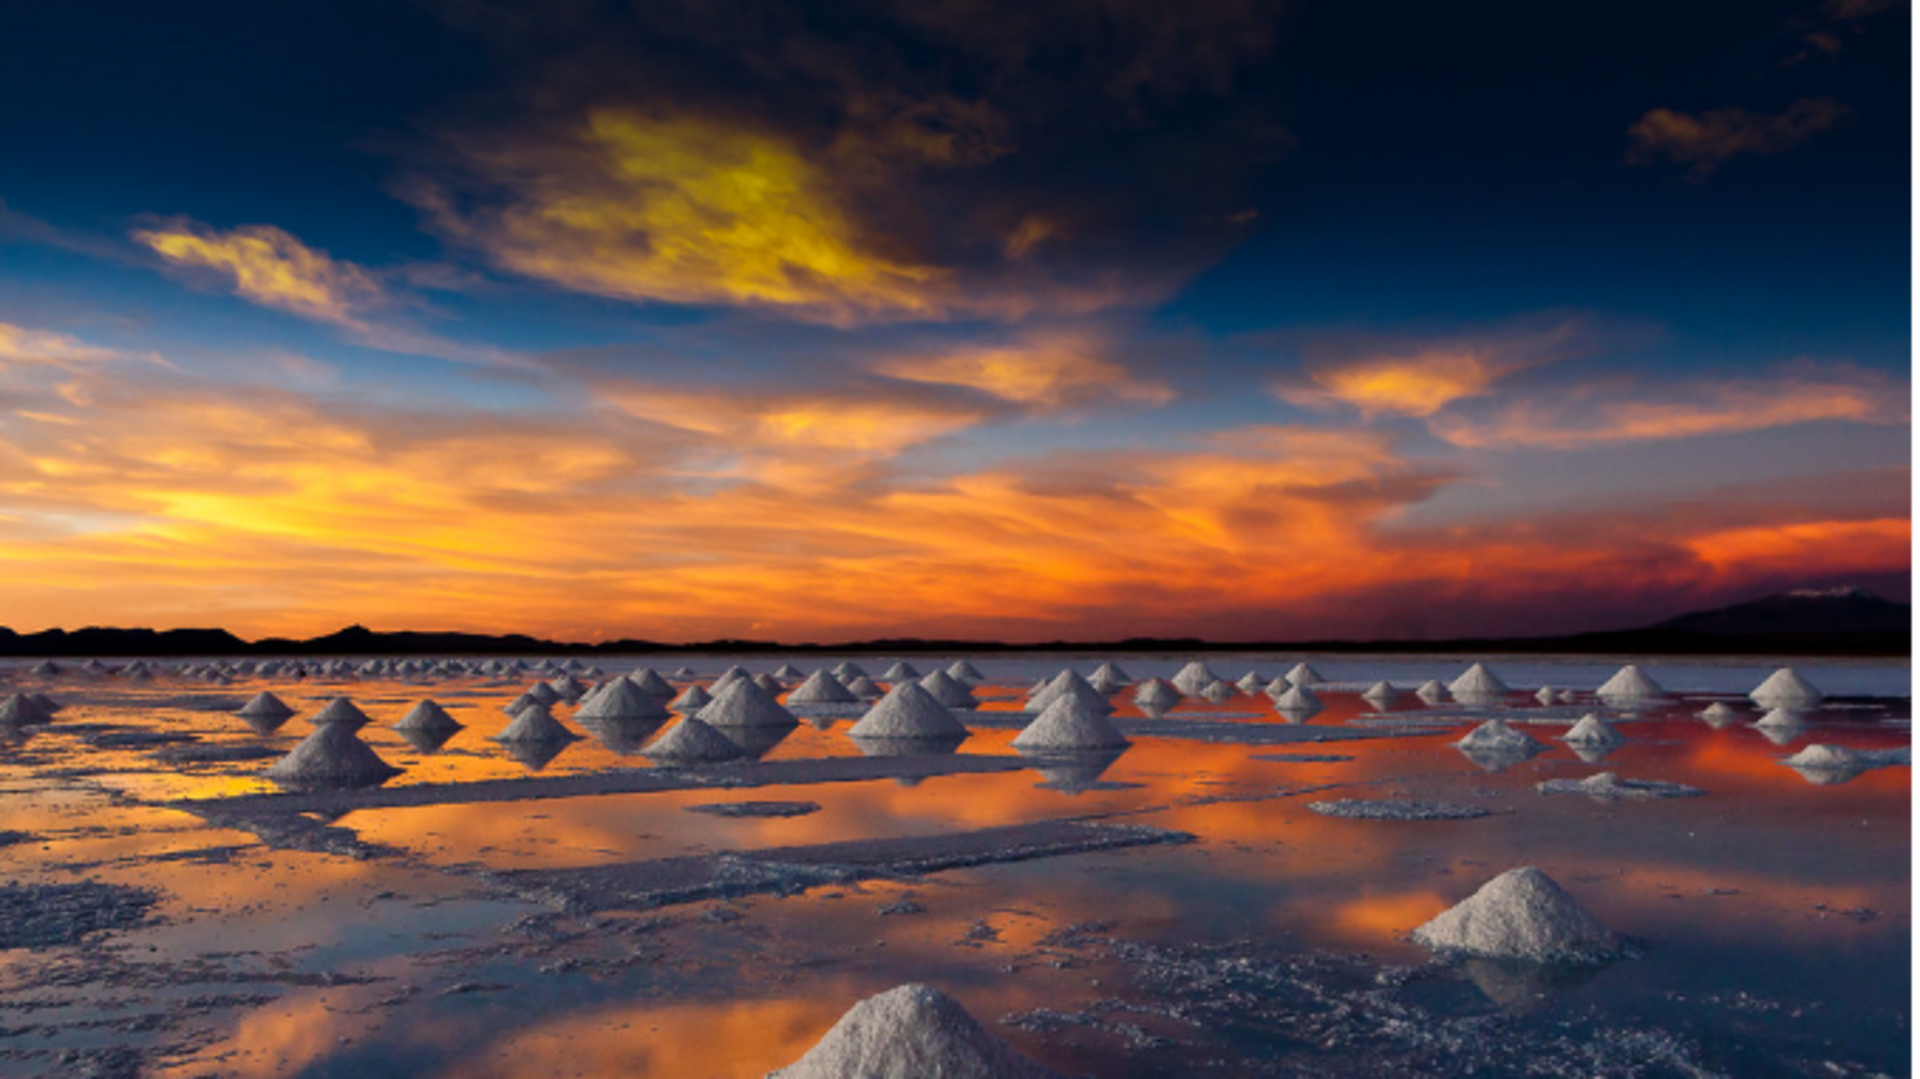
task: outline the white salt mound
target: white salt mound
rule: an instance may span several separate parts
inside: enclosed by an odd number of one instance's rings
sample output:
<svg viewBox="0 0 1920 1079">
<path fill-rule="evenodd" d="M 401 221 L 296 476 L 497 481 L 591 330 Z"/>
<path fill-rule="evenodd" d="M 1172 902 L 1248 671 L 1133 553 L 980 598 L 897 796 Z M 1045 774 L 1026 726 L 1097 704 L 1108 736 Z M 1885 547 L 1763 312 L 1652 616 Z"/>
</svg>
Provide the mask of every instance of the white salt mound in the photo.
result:
<svg viewBox="0 0 1920 1079">
<path fill-rule="evenodd" d="M 1596 690 L 1596 696 L 1610 700 L 1653 700 L 1667 696 L 1667 691 L 1635 664 L 1629 664 L 1624 666 Z"/>
<path fill-rule="evenodd" d="M 282 783 L 318 786 L 358 786 L 379 782 L 397 774 L 399 770 L 387 764 L 346 725 L 337 723 L 322 724 L 290 752 L 266 770 L 266 777 Z"/>
<path fill-rule="evenodd" d="M 1534 695 L 1536 700 L 1545 705 L 1553 703 L 1556 699 L 1557 691 L 1549 685 L 1541 687 L 1538 692 Z"/>
<path fill-rule="evenodd" d="M 847 732 L 853 738 L 887 738 L 946 739 L 967 737 L 969 733 L 952 712 L 917 682 L 903 682 L 896 685 Z"/>
<path fill-rule="evenodd" d="M 1582 780 L 1556 779 L 1543 781 L 1534 786 L 1539 794 L 1584 794 L 1598 801 L 1643 800 L 1703 796 L 1705 790 L 1681 784 L 1662 781 L 1622 779 L 1614 772 L 1601 772 Z"/>
<path fill-rule="evenodd" d="M 627 676 L 642 691 L 658 698 L 672 698 L 675 693 L 673 686 L 655 670 L 649 667 Z M 692 673 L 689 669 L 684 677 L 692 677 Z"/>
<path fill-rule="evenodd" d="M 1436 679 L 1431 679 L 1424 683 L 1415 691 L 1417 696 L 1429 703 L 1437 703 L 1446 701 L 1449 695 L 1445 686 Z"/>
<path fill-rule="evenodd" d="M 1724 702 L 1715 702 L 1701 712 L 1700 717 L 1710 722 L 1732 720 L 1738 717 L 1739 711 Z"/>
<path fill-rule="evenodd" d="M 684 713 L 696 712 L 711 702 L 713 698 L 704 687 L 696 684 L 690 686 L 668 705 L 672 710 Z"/>
<path fill-rule="evenodd" d="M 1042 713 L 1013 739 L 1011 745 L 1017 750 L 1092 749 L 1124 747 L 1130 743 L 1102 713 L 1088 705 L 1084 700 L 1064 694 L 1055 699 Z"/>
<path fill-rule="evenodd" d="M 1103 662 L 1088 679 L 1088 683 L 1103 694 L 1111 694 L 1122 688 L 1132 680 L 1129 675 L 1112 662 Z"/>
<path fill-rule="evenodd" d="M 1750 693 L 1749 697 L 1762 706 L 1767 708 L 1788 707 L 1803 709 L 1814 707 L 1824 698 L 1824 694 L 1790 667 L 1783 667 L 1778 669 Z"/>
<path fill-rule="evenodd" d="M 1030 697 L 1025 706 L 1025 711 L 1032 713 L 1042 712 L 1054 702 L 1064 697 L 1070 697 L 1084 702 L 1087 706 L 1103 715 L 1111 713 L 1113 708 L 1103 695 L 1078 674 L 1070 670 L 1063 670 Z"/>
<path fill-rule="evenodd" d="M 641 755 L 655 761 L 674 764 L 715 763 L 738 759 L 744 754 L 737 745 L 713 727 L 693 716 L 687 716 L 661 734 L 641 750 Z"/>
<path fill-rule="evenodd" d="M 349 730 L 356 730 L 370 722 L 370 718 L 349 699 L 345 697 L 339 697 L 332 700 L 311 718 L 310 722 L 316 726 L 339 725 Z"/>
<path fill-rule="evenodd" d="M 1297 686 L 1308 686 L 1316 684 L 1324 684 L 1327 680 L 1309 664 L 1303 661 L 1289 670 L 1285 676 L 1289 684 Z"/>
<path fill-rule="evenodd" d="M 919 680 L 917 684 L 943 705 L 949 708 L 975 708 L 978 703 L 968 685 L 947 671 L 937 670 Z"/>
<path fill-rule="evenodd" d="M 417 703 L 395 726 L 395 730 L 408 731 L 447 731 L 459 729 L 462 725 L 435 701 L 428 699 Z"/>
<path fill-rule="evenodd" d="M 497 742 L 538 744 L 571 741 L 580 737 L 559 723 L 546 705 L 533 705 L 521 711 L 506 728 L 491 738 Z"/>
<path fill-rule="evenodd" d="M 1491 719 L 1475 728 L 1453 745 L 1463 749 L 1501 751 L 1528 751 L 1544 748 L 1542 744 L 1524 732 L 1514 728 L 1501 719 Z"/>
<path fill-rule="evenodd" d="M 1903 746 L 1885 750 L 1856 750 L 1846 747 L 1824 744 L 1810 744 L 1792 756 L 1783 759 L 1782 763 L 1794 768 L 1811 771 L 1838 771 L 1853 772 L 1896 765 L 1911 766 L 1911 746 Z"/>
<path fill-rule="evenodd" d="M 768 1074 L 767 1079 L 1061 1079 L 1057 1074 L 1028 1058 L 985 1029 L 953 998 L 927 985 L 909 983 L 856 1003 L 798 1062 Z"/>
<path fill-rule="evenodd" d="M 1196 696 L 1209 684 L 1219 679 L 1204 663 L 1194 661 L 1186 664 L 1171 680 L 1172 684 L 1184 694 L 1188 696 Z"/>
<path fill-rule="evenodd" d="M 1546 962 L 1598 962 L 1621 953 L 1623 940 L 1593 918 L 1544 873 L 1533 867 L 1521 867 L 1504 872 L 1481 887 L 1473 895 L 1413 931 L 1412 940 L 1434 950 L 1476 956 Z"/>
<path fill-rule="evenodd" d="M 909 663 L 902 661 L 896 661 L 880 677 L 887 682 L 897 682 L 911 680 L 918 681 L 923 677 L 921 673 Z"/>
<path fill-rule="evenodd" d="M 958 660 L 947 668 L 946 673 L 956 680 L 972 684 L 977 684 L 985 681 L 985 676 L 969 662 L 965 660 Z"/>
<path fill-rule="evenodd" d="M 771 697 L 777 697 L 786 691 L 785 685 L 776 677 L 769 674 L 763 673 L 752 677 L 753 682 L 766 692 Z"/>
<path fill-rule="evenodd" d="M 561 694 L 554 686 L 546 682 L 536 682 L 525 691 L 525 695 L 541 703 L 550 705 L 557 702 L 561 699 Z"/>
<path fill-rule="evenodd" d="M 848 690 L 861 700 L 874 700 L 884 695 L 884 690 L 872 679 L 863 675 L 856 677 L 846 684 Z"/>
<path fill-rule="evenodd" d="M 784 663 L 772 672 L 773 677 L 786 681 L 799 680 L 805 677 L 804 673 L 789 663 Z"/>
<path fill-rule="evenodd" d="M 647 692 L 629 678 L 621 677 L 608 682 L 605 689 L 583 703 L 575 713 L 575 720 L 663 720 L 669 717 L 669 713 L 656 696 Z"/>
<path fill-rule="evenodd" d="M 1455 698 L 1491 698 L 1504 696 L 1510 691 L 1508 686 L 1481 663 L 1476 662 L 1447 686 L 1449 691 Z"/>
<path fill-rule="evenodd" d="M 236 714 L 247 718 L 270 719 L 283 719 L 293 715 L 293 709 L 270 691 L 262 691 L 249 700 Z"/>
<path fill-rule="evenodd" d="M 1304 684 L 1295 683 L 1282 694 L 1274 699 L 1275 707 L 1280 711 L 1290 713 L 1312 713 L 1321 710 L 1324 705 L 1315 693 Z"/>
<path fill-rule="evenodd" d="M 1389 682 L 1383 680 L 1376 683 L 1361 694 L 1362 698 L 1372 702 L 1381 703 L 1390 703 L 1398 697 L 1400 691 Z"/>
<path fill-rule="evenodd" d="M 28 696 L 20 694 L 13 694 L 0 704 L 0 726 L 13 727 L 33 726 L 52 723 L 52 714 L 38 702 Z"/>
<path fill-rule="evenodd" d="M 798 720 L 765 690 L 749 678 L 739 678 L 715 691 L 713 700 L 696 714 L 706 724 L 717 727 L 792 727 L 798 725 Z"/>
<path fill-rule="evenodd" d="M 1179 702 L 1181 695 L 1177 689 L 1165 680 L 1151 679 L 1136 688 L 1134 696 L 1135 702 L 1142 707 L 1161 708 L 1170 708 Z"/>
<path fill-rule="evenodd" d="M 1200 695 L 1210 701 L 1216 703 L 1221 703 L 1235 696 L 1238 691 L 1232 684 L 1222 680 L 1218 680 L 1201 689 Z"/>
<path fill-rule="evenodd" d="M 1620 744 L 1624 739 L 1615 728 L 1595 713 L 1589 713 L 1580 719 L 1561 739 L 1571 744 L 1592 746 Z"/>
<path fill-rule="evenodd" d="M 1255 671 L 1250 671 L 1234 684 L 1241 690 L 1248 695 L 1264 691 L 1269 683 L 1267 679 Z"/>
<path fill-rule="evenodd" d="M 786 699 L 788 704 L 856 703 L 859 699 L 828 670 L 815 670 L 802 684 L 789 693 Z"/>
<path fill-rule="evenodd" d="M 1797 711 L 1782 707 L 1774 707 L 1753 723 L 1755 727 L 1788 730 L 1802 728 L 1805 724 L 1804 717 Z"/>
</svg>

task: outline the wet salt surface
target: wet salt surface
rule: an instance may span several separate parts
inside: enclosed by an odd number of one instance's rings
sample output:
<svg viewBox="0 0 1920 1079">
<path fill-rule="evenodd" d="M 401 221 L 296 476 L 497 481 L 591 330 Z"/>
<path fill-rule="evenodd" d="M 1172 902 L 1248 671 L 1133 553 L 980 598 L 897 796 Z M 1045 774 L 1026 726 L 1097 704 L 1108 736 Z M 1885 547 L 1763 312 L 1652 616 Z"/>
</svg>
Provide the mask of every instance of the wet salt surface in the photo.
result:
<svg viewBox="0 0 1920 1079">
<path fill-rule="evenodd" d="M 854 1001 L 911 980 L 940 985 L 999 1036 L 1065 1074 L 1905 1074 L 1910 1002 L 1909 770 L 1891 767 L 1819 787 L 1777 762 L 1814 741 L 1876 751 L 1908 742 L 1906 666 L 1796 664 L 1837 700 L 1783 747 L 1768 742 L 1739 697 L 1772 668 L 1754 663 L 1646 667 L 1683 698 L 1632 716 L 1582 700 L 1546 709 L 1524 696 L 1541 682 L 1590 690 L 1618 663 L 1490 663 L 1517 691 L 1503 708 L 1424 707 L 1408 694 L 1382 715 L 1355 696 L 1379 677 L 1404 686 L 1458 673 L 1464 661 L 1313 659 L 1342 689 L 1317 689 L 1327 708 L 1304 723 L 1287 723 L 1261 698 L 1238 696 L 1145 719 L 1118 693 L 1125 752 L 1066 762 L 1021 759 L 1010 750 L 1020 692 L 1064 659 L 992 656 L 973 660 L 994 681 L 953 758 L 869 758 L 844 735 L 856 712 L 793 730 L 754 764 L 659 774 L 625 748 L 590 737 L 533 766 L 486 739 L 508 722 L 500 707 L 532 681 L 151 684 L 65 678 L 29 683 L 71 705 L 54 723 L 0 749 L 0 801 L 17 842 L 0 848 L 16 884 L 154 888 L 160 899 L 126 927 L 89 932 L 76 944 L 0 953 L 0 1072 L 63 1075 L 138 1063 L 159 1075 L 756 1075 L 798 1059 Z M 1606 924 L 1638 942 L 1640 958 L 1583 971 L 1433 959 L 1404 934 L 1513 865 L 1539 865 Z M 345 693 L 375 718 L 361 735 L 404 774 L 360 802 L 280 799 L 259 772 L 311 730 L 305 717 Z M 1564 745 L 1489 769 L 1446 744 L 1496 713 L 1546 739 L 1597 709 L 1630 740 L 1591 764 Z M 1603 773 L 1707 790 L 1700 798 L 1611 802 L 1538 796 L 1535 785 Z M 1491 814 L 1442 824 L 1322 817 L 1308 801 L 1446 802 Z M 387 727 L 426 696 L 468 725 L 435 751 L 419 751 Z M 225 713 L 261 689 L 274 689 L 298 714 L 269 737 Z M 721 816 L 685 810 L 725 802 L 811 802 L 820 810 L 796 816 Z M 1220 676 L 1283 672 L 1295 658 L 1204 656 Z M 1716 731 L 1693 715 L 1716 698 L 1742 705 L 1744 722 Z M 596 888 L 687 872 L 707 891 Z M 1169 676 L 1186 656 L 1121 660 L 1133 677 Z M 688 660 L 710 678 L 732 660 Z M 752 657 L 749 670 L 771 670 L 787 657 Z"/>
</svg>

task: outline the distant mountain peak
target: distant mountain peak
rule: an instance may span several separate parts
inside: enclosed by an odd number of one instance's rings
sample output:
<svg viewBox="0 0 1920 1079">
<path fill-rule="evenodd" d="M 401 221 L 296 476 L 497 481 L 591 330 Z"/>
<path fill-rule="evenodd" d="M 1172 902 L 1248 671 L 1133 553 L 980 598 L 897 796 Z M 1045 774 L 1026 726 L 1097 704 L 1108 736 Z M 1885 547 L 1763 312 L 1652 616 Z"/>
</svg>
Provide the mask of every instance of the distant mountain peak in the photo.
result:
<svg viewBox="0 0 1920 1079">
<path fill-rule="evenodd" d="M 1716 609 L 1687 614 L 1657 624 L 1653 628 L 1725 636 L 1765 636 L 1793 634 L 1901 633 L 1911 630 L 1911 606 L 1886 599 L 1857 586 L 1844 586 L 1822 589 L 1798 589 Z"/>
</svg>

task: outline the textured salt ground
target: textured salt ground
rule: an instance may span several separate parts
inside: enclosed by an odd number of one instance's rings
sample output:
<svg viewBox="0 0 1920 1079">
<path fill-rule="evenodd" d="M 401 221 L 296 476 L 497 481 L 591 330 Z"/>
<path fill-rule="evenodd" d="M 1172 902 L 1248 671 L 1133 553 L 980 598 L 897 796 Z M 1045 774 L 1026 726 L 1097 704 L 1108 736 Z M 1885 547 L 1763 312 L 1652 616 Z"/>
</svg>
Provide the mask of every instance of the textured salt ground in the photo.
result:
<svg viewBox="0 0 1920 1079">
<path fill-rule="evenodd" d="M 862 840 L 676 857 L 562 870 L 518 870 L 484 875 L 510 893 L 574 913 L 642 909 L 754 894 L 791 894 L 816 886 L 865 880 L 910 878 L 939 871 L 1149 845 L 1189 843 L 1196 838 L 1187 833 L 1154 828 L 1068 821 L 1047 821 L 936 835 Z"/>
<path fill-rule="evenodd" d="M 822 807 L 818 803 L 806 801 L 745 801 L 739 802 L 709 803 L 682 807 L 684 811 L 730 818 L 789 818 L 809 815 L 820 811 Z"/>
<path fill-rule="evenodd" d="M 1323 816 L 1362 820 L 1425 821 L 1475 819 L 1492 815 L 1492 811 L 1485 808 L 1440 802 L 1388 799 L 1343 799 L 1337 800 L 1309 802 L 1306 807 Z"/>
<path fill-rule="evenodd" d="M 130 929 L 145 922 L 149 910 L 159 901 L 159 894 L 151 890 L 92 881 L 63 884 L 0 884 L 0 949 L 17 948 L 38 949 L 77 944 L 100 931 Z"/>
<path fill-rule="evenodd" d="M 1551 779 L 1535 784 L 1535 790 L 1541 795 L 1574 794 L 1585 795 L 1599 801 L 1642 800 L 1697 797 L 1707 794 L 1705 790 L 1682 784 L 1662 781 L 1623 779 L 1611 772 L 1602 772 L 1581 780 L 1563 779 Z"/>
<path fill-rule="evenodd" d="M 1277 754 L 1251 754 L 1248 759 L 1255 760 L 1282 763 L 1333 763 L 1350 762 L 1356 759 L 1352 756 L 1332 754 L 1275 753 Z"/>
<path fill-rule="evenodd" d="M 1431 730 L 1395 730 L 1390 733 L 1294 723 L 1248 722 L 1220 722 L 1213 718 L 1221 713 L 1206 713 L 1208 719 L 1108 717 L 1114 726 L 1130 739 L 1160 738 L 1258 746 L 1367 740 L 1437 732 L 1444 729 L 1436 726 Z M 976 712 L 968 715 L 966 722 L 969 727 L 984 729 L 1020 729 L 1033 720 L 1033 715 L 1016 712 Z M 1271 717 L 1271 712 L 1249 717 L 1263 720 Z"/>
</svg>

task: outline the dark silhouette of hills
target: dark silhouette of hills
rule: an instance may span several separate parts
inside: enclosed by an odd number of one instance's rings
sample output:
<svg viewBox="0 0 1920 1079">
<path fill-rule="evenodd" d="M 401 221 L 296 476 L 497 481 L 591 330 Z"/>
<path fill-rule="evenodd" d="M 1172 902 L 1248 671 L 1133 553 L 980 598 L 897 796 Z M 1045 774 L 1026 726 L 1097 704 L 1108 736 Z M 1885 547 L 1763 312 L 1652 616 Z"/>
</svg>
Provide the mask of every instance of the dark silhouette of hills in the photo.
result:
<svg viewBox="0 0 1920 1079">
<path fill-rule="evenodd" d="M 1058 641 L 1030 644 L 945 639 L 887 638 L 847 643 L 791 645 L 768 641 L 729 639 L 683 644 L 627 639 L 592 643 L 556 642 L 519 634 L 495 635 L 453 632 L 379 632 L 357 625 L 305 641 L 272 637 L 249 643 L 222 629 L 151 630 L 96 627 L 20 634 L 0 626 L 0 656 L 63 657 L 90 656 L 287 655 L 733 653 L 824 653 L 937 654 L 1053 651 L 1058 652 L 1145 653 L 1227 650 L 1292 652 L 1499 653 L 1517 654 L 1758 655 L 1900 656 L 1911 654 L 1911 608 L 1852 587 L 1822 591 L 1794 591 L 1717 609 L 1687 614 L 1639 629 L 1532 638 L 1460 638 L 1441 640 L 1379 640 L 1209 641 L 1193 638 L 1131 638 L 1113 641 Z"/>
</svg>

